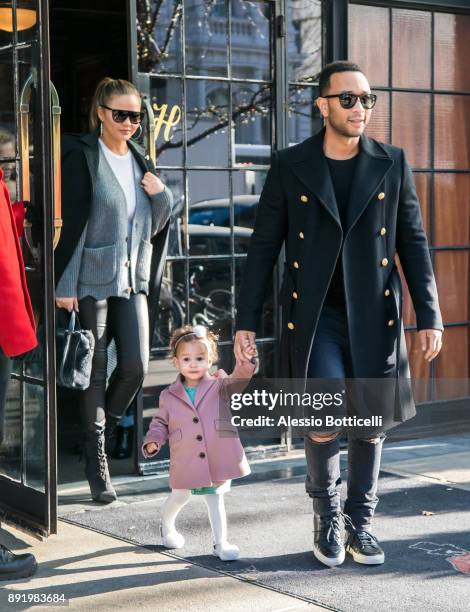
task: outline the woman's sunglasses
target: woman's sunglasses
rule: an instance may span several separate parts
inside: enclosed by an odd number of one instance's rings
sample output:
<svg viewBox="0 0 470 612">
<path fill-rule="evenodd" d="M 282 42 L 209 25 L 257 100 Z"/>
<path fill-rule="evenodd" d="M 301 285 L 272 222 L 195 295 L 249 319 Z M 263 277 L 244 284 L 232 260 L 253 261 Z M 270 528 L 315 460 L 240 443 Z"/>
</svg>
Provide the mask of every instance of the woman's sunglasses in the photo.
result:
<svg viewBox="0 0 470 612">
<path fill-rule="evenodd" d="M 341 93 L 339 94 L 327 95 L 321 97 L 328 98 L 333 98 L 338 97 L 340 104 L 342 108 L 349 109 L 353 108 L 356 104 L 358 99 L 360 100 L 363 107 L 367 109 L 371 109 L 375 106 L 377 99 L 377 94 L 363 94 L 359 96 L 351 93 Z"/>
<path fill-rule="evenodd" d="M 139 112 L 124 110 L 113 109 L 105 105 L 99 105 L 111 111 L 113 120 L 118 123 L 123 123 L 128 117 L 132 124 L 139 124 L 143 120 L 145 113 L 143 112 Z"/>
</svg>

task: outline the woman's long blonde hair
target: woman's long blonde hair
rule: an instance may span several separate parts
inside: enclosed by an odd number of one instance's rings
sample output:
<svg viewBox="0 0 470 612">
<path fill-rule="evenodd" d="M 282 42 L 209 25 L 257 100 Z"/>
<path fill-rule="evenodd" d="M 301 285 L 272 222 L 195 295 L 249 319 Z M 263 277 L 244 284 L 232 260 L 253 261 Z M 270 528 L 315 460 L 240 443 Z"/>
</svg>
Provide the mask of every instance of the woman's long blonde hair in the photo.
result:
<svg viewBox="0 0 470 612">
<path fill-rule="evenodd" d="M 116 95 L 135 95 L 140 99 L 140 94 L 135 85 L 130 82 L 123 79 L 113 79 L 109 77 L 104 77 L 98 84 L 94 93 L 91 105 L 89 119 L 90 127 L 92 131 L 96 130 L 100 124 L 100 120 L 97 111 L 98 107 L 104 105 L 108 105 L 109 100 Z"/>
</svg>

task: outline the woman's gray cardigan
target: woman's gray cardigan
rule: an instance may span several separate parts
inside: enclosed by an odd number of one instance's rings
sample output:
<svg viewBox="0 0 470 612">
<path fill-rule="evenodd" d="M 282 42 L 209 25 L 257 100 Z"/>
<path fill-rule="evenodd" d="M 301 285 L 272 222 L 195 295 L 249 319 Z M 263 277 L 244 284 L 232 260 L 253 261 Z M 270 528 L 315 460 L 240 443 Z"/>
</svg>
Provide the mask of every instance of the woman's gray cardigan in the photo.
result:
<svg viewBox="0 0 470 612">
<path fill-rule="evenodd" d="M 159 194 L 149 197 L 141 186 L 143 171 L 133 156 L 136 193 L 136 207 L 132 225 L 132 235 L 128 236 L 127 204 L 124 193 L 100 148 L 95 186 L 89 217 L 75 249 L 56 287 L 56 297 L 79 297 L 91 296 L 98 300 L 113 296 L 128 298 L 132 290 L 136 293 L 142 291 L 148 295 L 152 254 L 151 238 L 164 228 L 171 216 L 172 194 L 167 188 Z"/>
</svg>

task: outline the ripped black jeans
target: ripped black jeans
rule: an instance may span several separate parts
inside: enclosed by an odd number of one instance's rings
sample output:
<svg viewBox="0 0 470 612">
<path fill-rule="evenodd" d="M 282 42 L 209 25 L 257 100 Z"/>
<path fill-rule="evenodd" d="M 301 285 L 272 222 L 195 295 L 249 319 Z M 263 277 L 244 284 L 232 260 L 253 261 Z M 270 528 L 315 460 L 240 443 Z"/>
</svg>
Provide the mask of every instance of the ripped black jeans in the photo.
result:
<svg viewBox="0 0 470 612">
<path fill-rule="evenodd" d="M 344 506 L 344 512 L 349 515 L 356 529 L 368 529 L 378 502 L 377 489 L 384 433 L 369 439 L 348 438 L 348 464 L 347 497 Z M 313 501 L 313 512 L 321 516 L 330 516 L 341 510 L 340 495 L 341 478 L 340 471 L 340 455 L 339 432 L 331 431 L 330 435 L 336 434 L 335 438 L 328 441 L 313 441 L 312 436 L 319 440 L 319 435 L 311 433 L 305 436 L 305 446 L 307 466 L 306 490 Z M 310 357 L 308 369 L 308 379 L 343 379 L 352 377 L 352 363 L 350 354 L 346 314 L 331 307 L 324 307 L 320 317 Z"/>
</svg>

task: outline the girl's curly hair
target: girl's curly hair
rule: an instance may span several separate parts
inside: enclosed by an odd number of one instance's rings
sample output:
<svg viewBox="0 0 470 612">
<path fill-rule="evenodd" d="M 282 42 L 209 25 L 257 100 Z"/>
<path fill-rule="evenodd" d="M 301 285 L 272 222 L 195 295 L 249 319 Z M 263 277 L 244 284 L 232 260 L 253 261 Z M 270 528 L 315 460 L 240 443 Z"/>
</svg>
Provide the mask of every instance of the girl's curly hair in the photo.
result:
<svg viewBox="0 0 470 612">
<path fill-rule="evenodd" d="M 217 343 L 218 339 L 218 335 L 201 325 L 191 326 L 193 325 L 185 325 L 173 331 L 170 341 L 170 353 L 172 358 L 177 357 L 177 351 L 179 346 L 183 343 L 187 343 L 196 340 L 202 342 L 206 345 L 209 359 L 212 363 L 216 363 L 219 357 Z"/>
</svg>

